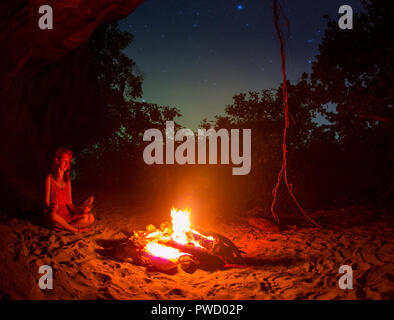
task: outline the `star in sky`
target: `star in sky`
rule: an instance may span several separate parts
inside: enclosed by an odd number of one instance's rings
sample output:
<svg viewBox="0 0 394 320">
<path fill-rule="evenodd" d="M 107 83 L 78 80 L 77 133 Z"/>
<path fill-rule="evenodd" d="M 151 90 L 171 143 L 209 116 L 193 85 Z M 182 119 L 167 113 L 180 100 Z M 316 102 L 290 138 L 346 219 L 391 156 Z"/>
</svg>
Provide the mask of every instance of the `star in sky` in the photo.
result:
<svg viewBox="0 0 394 320">
<path fill-rule="evenodd" d="M 247 2 L 242 0 L 220 1 L 193 0 L 195 1 L 145 1 L 128 17 L 120 22 L 121 30 L 126 30 L 135 35 L 133 43 L 125 50 L 125 54 L 132 58 L 146 76 L 143 85 L 145 100 L 162 105 L 178 106 L 184 116 L 178 121 L 187 128 L 196 128 L 202 117 L 211 117 L 224 112 L 224 107 L 232 102 L 233 95 L 238 93 L 277 87 L 281 82 L 279 47 L 273 20 L 271 1 L 256 0 Z M 336 18 L 339 0 L 300 0 L 286 2 L 285 7 L 290 23 L 290 35 L 286 53 L 288 54 L 288 78 L 292 81 L 297 81 L 301 73 L 310 71 L 327 23 L 322 17 L 326 12 Z M 354 8 L 360 0 L 347 0 Z M 177 94 L 172 93 L 174 87 L 180 88 Z"/>
</svg>

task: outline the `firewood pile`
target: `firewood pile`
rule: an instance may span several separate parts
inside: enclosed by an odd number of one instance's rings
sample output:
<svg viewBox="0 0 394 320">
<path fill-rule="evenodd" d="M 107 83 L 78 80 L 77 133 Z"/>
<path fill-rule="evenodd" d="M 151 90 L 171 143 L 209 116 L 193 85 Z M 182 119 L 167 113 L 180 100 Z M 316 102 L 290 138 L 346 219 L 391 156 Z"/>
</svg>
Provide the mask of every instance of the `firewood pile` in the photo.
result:
<svg viewBox="0 0 394 320">
<path fill-rule="evenodd" d="M 173 208 L 171 212 L 172 220 L 172 224 L 165 222 L 161 224 L 158 228 L 151 224 L 147 226 L 145 231 L 136 231 L 124 242 L 119 245 L 115 250 L 115 255 L 118 259 L 127 260 L 135 264 L 147 267 L 152 270 L 165 271 L 163 272 L 175 271 L 179 268 L 188 273 L 194 273 L 197 268 L 211 270 L 243 265 L 242 252 L 236 247 L 232 241 L 222 235 L 205 231 L 200 228 L 195 227 L 191 228 L 189 220 L 190 210 L 179 211 Z"/>
</svg>

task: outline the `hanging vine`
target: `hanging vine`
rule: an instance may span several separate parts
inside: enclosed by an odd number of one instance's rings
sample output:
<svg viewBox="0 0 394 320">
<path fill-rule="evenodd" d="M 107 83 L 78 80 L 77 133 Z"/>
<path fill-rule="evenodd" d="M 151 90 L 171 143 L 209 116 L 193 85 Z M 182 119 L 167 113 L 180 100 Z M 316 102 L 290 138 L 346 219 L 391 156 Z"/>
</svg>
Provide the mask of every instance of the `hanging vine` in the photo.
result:
<svg viewBox="0 0 394 320">
<path fill-rule="evenodd" d="M 283 134 L 282 145 L 282 165 L 277 178 L 277 183 L 272 191 L 273 199 L 271 205 L 271 212 L 275 220 L 279 223 L 279 218 L 274 209 L 277 199 L 277 194 L 280 184 L 281 180 L 284 179 L 285 184 L 292 198 L 296 204 L 298 208 L 307 220 L 317 227 L 320 227 L 305 211 L 301 206 L 295 196 L 293 190 L 292 184 L 289 184 L 287 178 L 287 153 L 286 138 L 287 130 L 289 127 L 289 112 L 288 99 L 286 75 L 285 53 L 283 35 L 281 30 L 279 26 L 280 15 L 285 22 L 288 29 L 289 27 L 289 22 L 283 12 L 283 8 L 281 4 L 276 0 L 273 0 L 274 22 L 276 31 L 280 44 L 281 63 L 282 71 L 283 83 L 282 87 L 283 103 L 283 109 L 284 113 L 285 123 Z"/>
</svg>

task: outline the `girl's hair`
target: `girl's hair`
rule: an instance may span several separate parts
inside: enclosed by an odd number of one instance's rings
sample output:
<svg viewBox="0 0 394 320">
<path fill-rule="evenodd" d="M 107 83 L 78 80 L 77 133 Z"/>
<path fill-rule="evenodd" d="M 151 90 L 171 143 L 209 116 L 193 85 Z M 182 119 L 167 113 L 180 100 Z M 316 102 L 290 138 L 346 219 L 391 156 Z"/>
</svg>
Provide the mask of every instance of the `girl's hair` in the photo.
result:
<svg viewBox="0 0 394 320">
<path fill-rule="evenodd" d="M 70 170 L 72 157 L 72 153 L 71 150 L 61 147 L 56 150 L 54 158 L 52 164 L 52 173 L 56 178 L 58 171 L 58 167 L 60 163 L 61 159 L 64 154 L 68 155 L 70 158 L 70 165 L 67 170 L 67 171 L 64 172 L 64 180 L 66 183 L 70 181 Z"/>
</svg>

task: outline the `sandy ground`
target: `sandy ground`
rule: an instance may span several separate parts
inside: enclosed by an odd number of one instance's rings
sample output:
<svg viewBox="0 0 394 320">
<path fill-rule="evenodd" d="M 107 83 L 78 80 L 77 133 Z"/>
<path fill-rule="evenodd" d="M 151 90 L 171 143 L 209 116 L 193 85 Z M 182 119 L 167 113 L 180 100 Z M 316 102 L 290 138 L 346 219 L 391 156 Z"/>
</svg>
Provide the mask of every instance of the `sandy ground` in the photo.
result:
<svg viewBox="0 0 394 320">
<path fill-rule="evenodd" d="M 180 270 L 174 274 L 151 272 L 140 266 L 114 259 L 105 253 L 114 241 L 125 238 L 128 232 L 143 229 L 146 224 L 157 221 L 150 213 L 135 206 L 115 205 L 108 203 L 96 203 L 97 222 L 89 233 L 79 234 L 52 231 L 20 219 L 3 219 L 0 223 L 0 296 L 7 299 L 394 299 L 394 276 L 393 223 L 382 217 L 376 219 L 376 213 L 360 208 L 315 212 L 313 216 L 327 227 L 322 229 L 310 228 L 292 228 L 279 232 L 254 222 L 248 217 L 235 219 L 226 219 L 224 215 L 218 215 L 209 222 L 211 230 L 225 235 L 246 252 L 245 259 L 249 266 L 243 269 L 237 268 L 213 271 L 198 270 L 191 275 Z M 38 287 L 38 279 L 42 276 L 38 272 L 40 265 L 51 265 L 54 271 L 53 290 L 43 290 Z M 340 265 L 352 265 L 354 282 L 352 290 L 341 290 L 338 286 Z M 170 214 L 164 212 L 162 221 Z"/>
</svg>

